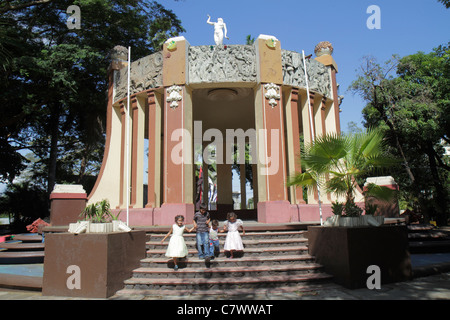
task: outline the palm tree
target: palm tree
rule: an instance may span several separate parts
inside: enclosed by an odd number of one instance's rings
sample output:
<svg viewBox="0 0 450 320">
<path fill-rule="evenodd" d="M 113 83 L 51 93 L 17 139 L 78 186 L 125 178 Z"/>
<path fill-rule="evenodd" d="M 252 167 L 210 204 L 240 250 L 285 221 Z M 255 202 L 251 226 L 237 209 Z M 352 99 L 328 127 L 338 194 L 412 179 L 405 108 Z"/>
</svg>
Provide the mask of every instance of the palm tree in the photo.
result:
<svg viewBox="0 0 450 320">
<path fill-rule="evenodd" d="M 357 187 L 356 179 L 366 177 L 380 169 L 397 164 L 396 160 L 386 155 L 384 138 L 381 132 L 377 130 L 368 130 L 361 133 L 350 135 L 332 133 L 316 138 L 313 144 L 306 144 L 301 156 L 302 171 L 289 179 L 288 186 L 303 186 L 315 190 L 319 188 L 345 198 L 345 210 L 347 215 L 359 215 L 362 211 L 355 206 L 355 198 Z M 365 190 L 365 195 L 384 200 L 390 199 L 393 195 L 392 189 L 371 184 Z"/>
</svg>

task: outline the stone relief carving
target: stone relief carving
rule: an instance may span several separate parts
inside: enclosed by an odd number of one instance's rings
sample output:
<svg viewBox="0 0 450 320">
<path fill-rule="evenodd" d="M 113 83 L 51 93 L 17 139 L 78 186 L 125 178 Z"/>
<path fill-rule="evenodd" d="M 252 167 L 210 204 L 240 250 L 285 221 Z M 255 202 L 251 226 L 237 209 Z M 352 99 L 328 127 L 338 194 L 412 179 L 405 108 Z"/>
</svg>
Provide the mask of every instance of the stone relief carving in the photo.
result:
<svg viewBox="0 0 450 320">
<path fill-rule="evenodd" d="M 269 100 L 269 104 L 273 109 L 276 105 L 277 107 L 277 100 L 280 100 L 279 87 L 279 86 L 273 83 L 269 83 L 269 84 L 264 85 L 265 91 L 266 89 L 265 98 Z"/>
<path fill-rule="evenodd" d="M 284 84 L 299 87 L 306 87 L 306 83 L 304 74 L 303 59 L 302 54 L 295 52 L 286 50 L 282 50 L 282 60 L 283 82 Z M 309 85 L 309 89 L 325 96 L 329 97 L 331 92 L 331 81 L 327 67 L 321 63 L 313 59 L 307 59 L 306 63 Z"/>
<path fill-rule="evenodd" d="M 178 107 L 178 102 L 182 100 L 182 97 L 180 93 L 182 89 L 180 86 L 173 85 L 167 89 L 167 93 L 169 94 L 166 99 L 166 101 L 171 103 L 170 106 L 170 108 L 174 109 Z"/>
<path fill-rule="evenodd" d="M 249 45 L 231 45 L 229 46 L 199 46 L 189 47 L 188 54 L 188 83 L 217 82 L 257 82 L 257 67 L 255 46 Z M 162 77 L 163 59 L 162 52 L 158 52 L 131 63 L 131 83 L 130 90 L 131 94 L 162 86 Z M 286 50 L 282 50 L 282 62 L 283 84 L 303 88 L 307 87 L 304 77 L 303 61 L 301 53 Z M 328 68 L 321 63 L 313 59 L 308 59 L 306 63 L 310 90 L 317 92 L 327 97 L 331 96 L 331 81 Z M 127 96 L 127 67 L 115 72 L 114 87 L 115 91 L 114 102 Z"/>
<path fill-rule="evenodd" d="M 152 88 L 158 87 L 162 85 L 162 77 L 163 59 L 162 52 L 158 52 L 145 57 L 131 63 L 130 92 L 132 94 L 137 93 Z M 115 93 L 114 102 L 127 96 L 127 68 L 124 68 L 115 73 Z"/>
<path fill-rule="evenodd" d="M 256 59 L 256 52 L 254 47 L 250 45 L 233 45 L 229 46 L 197 46 L 189 48 L 189 83 L 214 82 L 257 82 Z"/>
</svg>

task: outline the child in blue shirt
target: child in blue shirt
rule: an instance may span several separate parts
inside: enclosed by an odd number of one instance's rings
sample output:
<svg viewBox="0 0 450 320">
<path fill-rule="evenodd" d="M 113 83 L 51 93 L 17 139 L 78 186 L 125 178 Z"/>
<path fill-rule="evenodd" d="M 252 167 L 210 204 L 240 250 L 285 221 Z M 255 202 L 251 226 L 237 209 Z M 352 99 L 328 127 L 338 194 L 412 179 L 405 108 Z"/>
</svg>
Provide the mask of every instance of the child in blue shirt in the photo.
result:
<svg viewBox="0 0 450 320">
<path fill-rule="evenodd" d="M 218 220 L 212 220 L 210 229 L 209 230 L 209 235 L 210 251 L 210 255 L 211 259 L 213 259 L 217 256 L 218 256 L 220 252 L 220 248 L 218 235 L 219 231 L 219 224 Z"/>
</svg>

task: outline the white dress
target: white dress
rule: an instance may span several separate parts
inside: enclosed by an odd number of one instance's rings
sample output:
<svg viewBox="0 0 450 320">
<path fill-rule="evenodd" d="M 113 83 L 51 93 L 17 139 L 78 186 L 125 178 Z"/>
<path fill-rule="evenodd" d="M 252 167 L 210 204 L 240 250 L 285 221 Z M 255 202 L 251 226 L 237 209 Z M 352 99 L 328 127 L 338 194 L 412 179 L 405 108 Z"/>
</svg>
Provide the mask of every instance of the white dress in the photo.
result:
<svg viewBox="0 0 450 320">
<path fill-rule="evenodd" d="M 182 257 L 186 257 L 188 254 L 188 250 L 184 240 L 183 234 L 185 229 L 185 226 L 180 227 L 176 224 L 175 223 L 172 227 L 173 231 L 172 235 L 170 239 L 168 247 L 166 251 L 166 257 L 177 257 L 181 258 Z"/>
<path fill-rule="evenodd" d="M 234 223 L 228 222 L 230 221 L 225 221 L 224 225 L 226 225 L 228 229 L 227 235 L 225 240 L 224 249 L 225 251 L 229 251 L 234 250 L 240 251 L 244 249 L 243 243 L 241 237 L 239 233 L 238 228 L 243 225 L 243 223 L 241 219 L 237 219 Z"/>
</svg>

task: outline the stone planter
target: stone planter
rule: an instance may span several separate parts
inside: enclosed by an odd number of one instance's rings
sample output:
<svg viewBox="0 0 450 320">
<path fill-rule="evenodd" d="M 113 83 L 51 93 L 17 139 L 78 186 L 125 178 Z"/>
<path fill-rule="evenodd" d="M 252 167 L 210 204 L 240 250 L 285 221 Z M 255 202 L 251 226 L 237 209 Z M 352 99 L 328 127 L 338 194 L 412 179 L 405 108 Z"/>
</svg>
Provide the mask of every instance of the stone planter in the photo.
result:
<svg viewBox="0 0 450 320">
<path fill-rule="evenodd" d="M 74 234 L 70 233 L 46 233 L 43 286 L 42 291 L 43 296 L 56 296 L 102 298 L 108 298 L 124 287 L 124 281 L 132 276 L 132 270 L 140 266 L 140 260 L 146 257 L 145 244 L 146 240 L 145 231 L 133 231 L 129 232 L 97 233 Z"/>
<path fill-rule="evenodd" d="M 87 221 L 80 221 L 76 223 L 70 223 L 69 226 L 68 232 L 76 234 L 85 233 L 94 233 L 117 232 L 130 232 L 132 229 L 128 227 L 125 223 L 119 220 L 115 220 L 109 223 L 94 223 Z"/>
<path fill-rule="evenodd" d="M 324 227 L 314 226 L 308 228 L 309 254 L 315 257 L 317 262 L 323 265 L 326 272 L 334 276 L 335 282 L 351 289 L 366 287 L 367 278 L 372 274 L 367 274 L 367 268 L 373 264 L 380 268 L 382 284 L 409 280 L 412 274 L 406 226 L 357 227 Z"/>
<path fill-rule="evenodd" d="M 330 217 L 325 221 L 324 226 L 329 227 L 356 227 L 371 226 L 375 227 L 382 226 L 384 222 L 384 216 L 379 216 L 365 215 L 357 217 L 350 217 L 334 215 L 334 216 Z"/>
<path fill-rule="evenodd" d="M 92 223 L 92 221 L 89 225 L 89 229 L 88 233 L 100 233 L 113 232 L 113 224 L 112 222 L 108 223 Z"/>
</svg>

